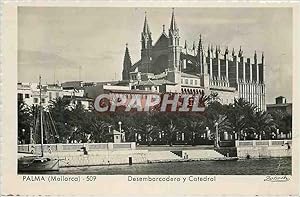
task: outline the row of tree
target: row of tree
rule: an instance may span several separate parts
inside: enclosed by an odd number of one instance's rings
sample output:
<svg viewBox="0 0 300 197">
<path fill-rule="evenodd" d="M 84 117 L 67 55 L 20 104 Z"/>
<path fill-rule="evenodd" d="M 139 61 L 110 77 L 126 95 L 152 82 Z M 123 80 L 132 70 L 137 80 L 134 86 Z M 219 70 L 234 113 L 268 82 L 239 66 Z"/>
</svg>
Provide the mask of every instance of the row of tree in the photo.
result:
<svg viewBox="0 0 300 197">
<path fill-rule="evenodd" d="M 122 132 L 125 132 L 126 141 L 135 141 L 149 145 L 154 144 L 167 144 L 171 145 L 175 143 L 194 144 L 212 143 L 215 138 L 216 128 L 217 127 L 222 140 L 236 140 L 267 139 L 278 138 L 279 133 L 289 133 L 292 129 L 292 116 L 282 111 L 275 111 L 271 113 L 264 111 L 259 111 L 256 106 L 241 99 L 235 100 L 233 104 L 223 105 L 217 99 L 210 97 L 207 102 L 207 106 L 205 112 L 200 113 L 192 112 L 188 113 L 172 112 L 167 113 L 159 112 L 142 112 L 130 113 L 126 112 L 108 113 L 99 113 L 89 110 L 85 110 L 80 103 L 71 108 L 70 101 L 63 98 L 59 98 L 53 102 L 46 110 L 49 117 L 48 120 L 53 121 L 52 131 L 45 131 L 51 134 L 46 136 L 45 141 L 49 143 L 86 142 L 109 142 L 111 135 L 108 131 L 119 130 L 119 122 L 121 122 Z M 30 143 L 30 129 L 35 137 L 37 142 L 39 138 L 38 126 L 36 127 L 36 121 L 39 117 L 37 107 L 32 107 L 26 106 L 23 102 L 19 102 L 18 107 L 18 133 L 19 141 L 23 143 Z"/>
</svg>

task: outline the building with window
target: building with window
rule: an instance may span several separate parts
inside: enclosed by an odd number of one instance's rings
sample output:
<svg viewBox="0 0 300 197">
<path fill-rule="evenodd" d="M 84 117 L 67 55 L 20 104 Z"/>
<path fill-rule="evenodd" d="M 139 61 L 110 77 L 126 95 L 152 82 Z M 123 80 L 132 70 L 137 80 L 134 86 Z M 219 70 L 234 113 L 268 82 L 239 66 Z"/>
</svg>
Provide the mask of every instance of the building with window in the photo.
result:
<svg viewBox="0 0 300 197">
<path fill-rule="evenodd" d="M 273 111 L 277 111 L 286 112 L 287 114 L 292 115 L 292 103 L 287 103 L 287 99 L 285 97 L 281 96 L 280 96 L 275 98 L 275 104 L 267 104 L 266 109 L 267 107 L 267 111 L 271 112 Z"/>
<path fill-rule="evenodd" d="M 35 105 L 39 105 L 40 103 L 40 97 L 41 99 L 41 103 L 43 106 L 47 106 L 51 104 L 51 102 L 56 100 L 58 98 L 64 98 L 70 100 L 70 106 L 73 107 L 77 104 L 79 103 L 83 104 L 84 108 L 89 109 L 91 102 L 92 104 L 92 99 L 85 97 L 83 88 L 71 87 L 65 87 L 65 89 L 62 85 L 58 84 L 45 84 L 41 85 L 41 91 L 39 85 L 36 83 L 18 83 L 17 86 L 17 97 L 18 101 L 22 101 L 29 106 Z M 41 96 L 40 95 L 41 92 Z"/>
</svg>

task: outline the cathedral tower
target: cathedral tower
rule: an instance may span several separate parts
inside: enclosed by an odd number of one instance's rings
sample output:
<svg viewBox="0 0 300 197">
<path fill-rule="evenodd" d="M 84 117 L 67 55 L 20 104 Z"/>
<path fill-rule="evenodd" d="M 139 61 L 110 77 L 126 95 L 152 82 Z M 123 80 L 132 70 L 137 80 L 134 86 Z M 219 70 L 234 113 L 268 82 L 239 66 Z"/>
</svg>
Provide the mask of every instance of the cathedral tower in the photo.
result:
<svg viewBox="0 0 300 197">
<path fill-rule="evenodd" d="M 130 71 L 132 64 L 129 52 L 128 45 L 126 42 L 125 56 L 124 54 L 123 67 L 122 76 L 122 80 L 129 80 L 130 78 Z"/>
<path fill-rule="evenodd" d="M 152 38 L 149 26 L 148 24 L 146 12 L 145 11 L 145 16 L 143 30 L 141 34 L 141 43 L 142 45 L 141 54 L 142 72 L 149 72 L 151 64 L 151 58 L 152 42 Z"/>
<path fill-rule="evenodd" d="M 169 70 L 179 70 L 180 62 L 180 58 L 181 48 L 179 45 L 179 38 L 180 40 L 179 34 L 179 30 L 176 23 L 175 18 L 174 10 L 173 8 L 171 22 L 169 32 L 169 56 L 168 60 L 169 64 L 168 66 Z"/>
<path fill-rule="evenodd" d="M 197 62 L 199 67 L 198 70 L 199 68 L 199 73 L 202 74 L 204 73 L 204 55 L 202 43 L 201 33 L 200 36 L 198 45 L 197 56 Z"/>
</svg>

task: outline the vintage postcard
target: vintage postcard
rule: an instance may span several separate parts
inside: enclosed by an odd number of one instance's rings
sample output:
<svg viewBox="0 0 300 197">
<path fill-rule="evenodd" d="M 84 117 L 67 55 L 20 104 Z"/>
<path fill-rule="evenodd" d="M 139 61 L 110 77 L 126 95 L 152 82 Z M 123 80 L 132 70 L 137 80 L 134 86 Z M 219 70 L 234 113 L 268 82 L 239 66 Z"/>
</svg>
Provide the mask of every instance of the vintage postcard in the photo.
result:
<svg viewBox="0 0 300 197">
<path fill-rule="evenodd" d="M 300 3 L 265 3 L 167 2 L 50 2 L 36 1 L 32 2 L 6 2 L 2 3 L 1 34 L 2 71 L 1 100 L 1 190 L 3 195 L 100 195 L 129 196 L 153 195 L 157 196 L 260 195 L 299 195 L 299 109 L 299 96 L 296 77 L 299 72 L 299 31 Z"/>
</svg>

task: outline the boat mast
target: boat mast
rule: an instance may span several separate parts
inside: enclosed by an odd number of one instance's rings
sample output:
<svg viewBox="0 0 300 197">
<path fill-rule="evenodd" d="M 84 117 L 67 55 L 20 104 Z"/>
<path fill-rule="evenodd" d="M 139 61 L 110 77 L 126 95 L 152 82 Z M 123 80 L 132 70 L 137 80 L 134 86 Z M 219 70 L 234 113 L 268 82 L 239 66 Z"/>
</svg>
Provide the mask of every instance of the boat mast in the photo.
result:
<svg viewBox="0 0 300 197">
<path fill-rule="evenodd" d="M 39 85 L 40 91 L 39 95 L 40 99 L 40 104 L 39 102 L 40 106 L 40 122 L 41 138 L 41 155 L 43 158 L 43 129 L 42 118 L 42 114 L 43 110 L 42 109 L 42 97 L 41 93 L 42 91 L 41 80 L 41 76 L 39 76 Z"/>
</svg>

